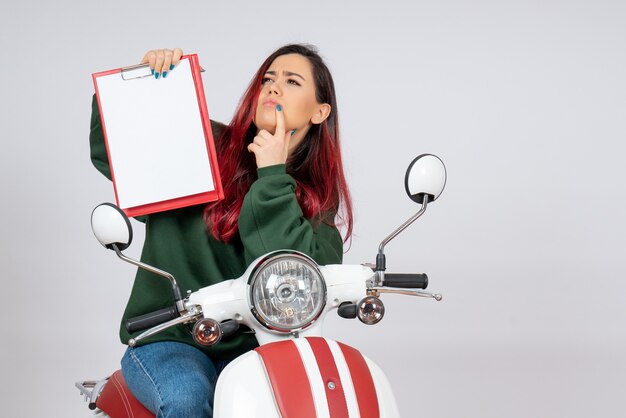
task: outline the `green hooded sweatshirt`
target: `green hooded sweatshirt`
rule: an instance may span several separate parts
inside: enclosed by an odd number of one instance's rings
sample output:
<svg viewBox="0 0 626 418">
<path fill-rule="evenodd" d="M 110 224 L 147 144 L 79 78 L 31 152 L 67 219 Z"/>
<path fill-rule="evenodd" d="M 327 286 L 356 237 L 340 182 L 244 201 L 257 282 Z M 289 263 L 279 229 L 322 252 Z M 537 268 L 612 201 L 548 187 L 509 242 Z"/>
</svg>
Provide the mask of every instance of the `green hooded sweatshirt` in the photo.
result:
<svg viewBox="0 0 626 418">
<path fill-rule="evenodd" d="M 193 291 L 226 280 L 240 277 L 251 262 L 263 254 L 280 249 L 290 249 L 300 251 L 310 256 L 321 265 L 342 263 L 343 243 L 337 227 L 305 218 L 295 195 L 296 183 L 292 176 L 286 173 L 286 166 L 282 164 L 257 169 L 257 177 L 245 197 L 238 221 L 239 233 L 228 243 L 216 240 L 207 229 L 203 215 L 205 204 L 148 215 L 140 219 L 145 222 L 145 240 L 141 257 L 141 261 L 173 274 L 184 294 L 187 290 Z M 122 343 L 127 344 L 130 338 L 141 333 L 129 334 L 123 323 L 127 319 L 174 305 L 169 280 L 138 268 L 130 296 L 120 325 L 120 336 Z M 257 346 L 256 340 L 251 333 L 241 332 L 224 339 L 217 346 L 206 348 L 195 343 L 187 325 L 178 325 L 145 340 L 141 344 L 159 341 L 178 341 L 198 347 L 215 360 L 234 358 Z M 95 167 L 110 180 L 111 176 L 97 101 L 93 96 L 90 138 L 91 159 Z M 213 132 L 216 138 L 223 125 L 212 121 Z"/>
</svg>

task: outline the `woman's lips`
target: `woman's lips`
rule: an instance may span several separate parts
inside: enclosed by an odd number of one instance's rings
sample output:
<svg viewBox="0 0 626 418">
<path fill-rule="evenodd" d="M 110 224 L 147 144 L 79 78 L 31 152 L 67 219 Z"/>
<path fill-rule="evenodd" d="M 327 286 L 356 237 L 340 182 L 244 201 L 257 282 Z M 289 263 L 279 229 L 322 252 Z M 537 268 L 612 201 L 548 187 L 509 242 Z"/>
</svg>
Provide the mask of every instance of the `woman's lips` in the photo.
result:
<svg viewBox="0 0 626 418">
<path fill-rule="evenodd" d="M 264 106 L 273 107 L 275 108 L 279 103 L 277 101 L 270 99 L 269 99 L 263 102 L 263 104 Z"/>
</svg>

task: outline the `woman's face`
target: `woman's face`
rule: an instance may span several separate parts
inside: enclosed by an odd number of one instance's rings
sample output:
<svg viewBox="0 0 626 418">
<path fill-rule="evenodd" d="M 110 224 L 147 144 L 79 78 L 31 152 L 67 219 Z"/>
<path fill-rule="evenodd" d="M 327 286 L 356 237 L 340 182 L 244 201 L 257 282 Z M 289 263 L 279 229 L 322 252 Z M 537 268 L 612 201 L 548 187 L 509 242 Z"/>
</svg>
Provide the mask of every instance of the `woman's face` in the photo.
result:
<svg viewBox="0 0 626 418">
<path fill-rule="evenodd" d="M 258 130 L 264 129 L 274 134 L 276 123 L 276 106 L 281 105 L 285 120 L 285 128 L 287 132 L 297 129 L 291 140 L 290 150 L 306 135 L 311 125 L 323 122 L 330 112 L 330 105 L 317 103 L 315 87 L 311 65 L 307 58 L 298 54 L 289 54 L 277 57 L 272 63 L 264 75 L 262 88 L 259 94 L 255 115 L 254 122 Z"/>
</svg>

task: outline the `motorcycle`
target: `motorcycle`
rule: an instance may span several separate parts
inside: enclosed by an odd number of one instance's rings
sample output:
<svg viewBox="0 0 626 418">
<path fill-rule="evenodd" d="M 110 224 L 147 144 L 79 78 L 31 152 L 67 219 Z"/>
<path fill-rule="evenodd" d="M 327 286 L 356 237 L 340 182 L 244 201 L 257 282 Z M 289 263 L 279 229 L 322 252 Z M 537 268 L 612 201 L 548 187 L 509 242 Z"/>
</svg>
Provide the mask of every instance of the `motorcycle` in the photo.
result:
<svg viewBox="0 0 626 418">
<path fill-rule="evenodd" d="M 95 236 L 102 245 L 114 251 L 119 258 L 140 268 L 148 270 L 169 280 L 175 300 L 174 306 L 130 319 L 125 323 L 130 333 L 144 331 L 128 342 L 131 346 L 170 327 L 187 324 L 197 344 L 208 346 L 218 344 L 222 338 L 234 334 L 243 324 L 255 333 L 259 347 L 236 358 L 221 372 L 216 385 L 214 403 L 214 418 L 341 417 L 384 418 L 400 416 L 389 382 L 380 367 L 356 349 L 337 341 L 325 338 L 322 331 L 323 319 L 333 310 L 346 319 L 359 319 L 363 324 L 374 325 L 381 321 L 386 310 L 379 296 L 390 293 L 430 298 L 440 301 L 443 296 L 423 291 L 428 285 L 427 274 L 398 274 L 386 273 L 385 245 L 425 213 L 427 206 L 439 197 L 446 184 L 446 170 L 442 161 L 434 155 L 424 154 L 414 159 L 408 167 L 405 178 L 405 188 L 410 198 L 421 205 L 421 209 L 380 243 L 375 264 L 320 266 L 305 254 L 289 250 L 271 252 L 255 260 L 240 278 L 226 281 L 188 293 L 183 297 L 175 278 L 171 274 L 127 257 L 122 253 L 132 242 L 132 228 L 124 212 L 112 204 L 101 204 L 94 209 L 91 220 Z M 98 416 L 114 418 L 128 417 L 153 418 L 153 414 L 135 399 L 125 383 L 121 371 L 117 370 L 110 377 L 97 381 L 83 381 L 75 384 L 91 409 L 97 411 Z"/>
</svg>

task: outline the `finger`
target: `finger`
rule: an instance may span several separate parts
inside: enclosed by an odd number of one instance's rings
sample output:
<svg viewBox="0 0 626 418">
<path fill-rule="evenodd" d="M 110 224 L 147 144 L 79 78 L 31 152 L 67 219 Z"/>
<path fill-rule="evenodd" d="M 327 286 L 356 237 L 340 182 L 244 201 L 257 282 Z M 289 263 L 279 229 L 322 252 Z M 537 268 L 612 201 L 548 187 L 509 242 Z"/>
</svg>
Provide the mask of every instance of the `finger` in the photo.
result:
<svg viewBox="0 0 626 418">
<path fill-rule="evenodd" d="M 146 53 L 142 59 L 141 64 L 143 64 L 148 63 L 148 64 L 154 74 L 154 68 L 156 61 L 156 55 L 154 50 L 151 50 L 147 52 Z"/>
<path fill-rule="evenodd" d="M 289 146 L 289 144 L 292 138 L 295 134 L 296 133 L 296 129 L 292 129 L 294 130 L 287 131 L 285 134 L 284 139 L 285 147 L 288 148 Z"/>
<path fill-rule="evenodd" d="M 157 78 L 158 79 L 162 71 L 163 64 L 164 60 L 164 54 L 163 50 L 158 50 L 156 53 L 156 61 L 154 69 L 155 73 L 155 78 Z"/>
<path fill-rule="evenodd" d="M 162 67 L 162 76 L 164 79 L 167 75 L 167 72 L 170 71 L 170 68 L 172 64 L 173 52 L 172 50 L 164 50 L 164 61 Z"/>
<path fill-rule="evenodd" d="M 281 105 L 276 106 L 276 129 L 274 134 L 280 138 L 284 137 L 285 131 L 285 124 L 284 113 Z"/>
<path fill-rule="evenodd" d="M 147 51 L 144 55 L 142 59 L 141 60 L 140 64 L 145 64 L 149 62 L 149 55 L 153 52 L 151 51 Z"/>
<path fill-rule="evenodd" d="M 170 66 L 170 70 L 172 70 L 179 62 L 183 54 L 183 52 L 181 48 L 175 48 L 173 52 L 172 65 Z"/>
<path fill-rule="evenodd" d="M 274 137 L 274 135 L 268 131 L 266 130 L 262 130 L 260 131 L 259 131 L 256 137 L 262 138 L 263 140 L 268 141 L 272 140 Z"/>
<path fill-rule="evenodd" d="M 256 135 L 252 142 L 260 147 L 264 146 L 267 142 L 267 138 L 265 138 L 259 135 Z"/>
<path fill-rule="evenodd" d="M 250 153 L 254 153 L 256 156 L 256 150 L 257 152 L 260 148 L 259 146 L 254 143 L 250 143 L 247 147 L 247 149 Z"/>
</svg>

